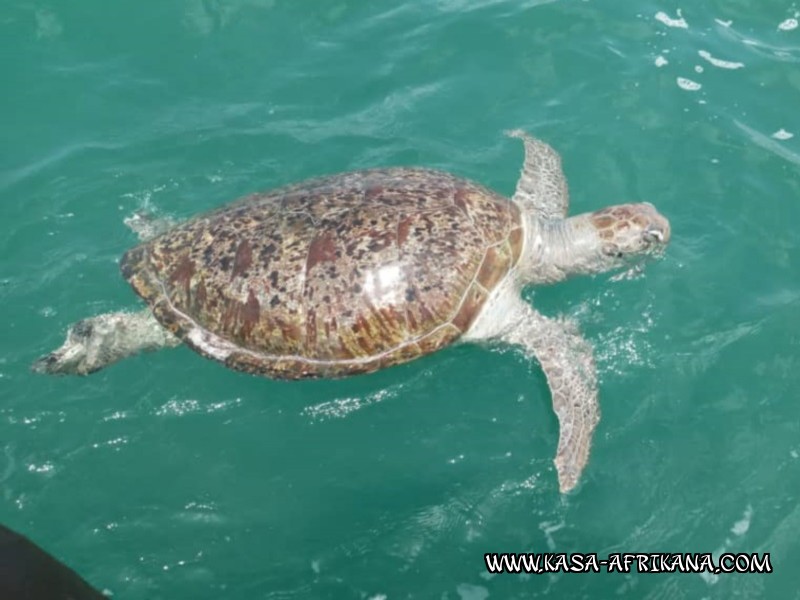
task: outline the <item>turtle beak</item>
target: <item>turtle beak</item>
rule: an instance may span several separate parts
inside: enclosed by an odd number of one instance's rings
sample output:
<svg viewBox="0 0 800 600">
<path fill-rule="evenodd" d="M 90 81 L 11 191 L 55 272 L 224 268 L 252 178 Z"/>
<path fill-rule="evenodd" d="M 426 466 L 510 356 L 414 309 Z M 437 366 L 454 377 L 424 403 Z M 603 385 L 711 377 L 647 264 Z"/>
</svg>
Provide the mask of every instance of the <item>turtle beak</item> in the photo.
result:
<svg viewBox="0 0 800 600">
<path fill-rule="evenodd" d="M 67 337 L 61 347 L 35 360 L 30 367 L 33 372 L 41 374 L 54 375 L 72 374 L 85 375 L 97 370 L 92 368 L 87 360 L 87 348 L 81 336 L 75 334 L 91 330 L 91 324 L 81 321 L 74 325 L 69 329 Z"/>
<path fill-rule="evenodd" d="M 57 363 L 57 359 L 52 353 L 41 357 L 32 363 L 31 370 L 36 373 L 43 374 L 53 374 L 57 372 L 55 369 Z"/>
<path fill-rule="evenodd" d="M 664 234 L 661 230 L 657 229 L 649 229 L 644 232 L 643 236 L 647 242 L 662 242 L 664 238 Z"/>
<path fill-rule="evenodd" d="M 660 246 L 666 246 L 670 239 L 671 233 L 669 221 L 660 214 L 656 214 L 652 221 L 648 226 L 643 233 L 643 238 L 647 243 Z"/>
<path fill-rule="evenodd" d="M 41 357 L 34 361 L 30 367 L 33 372 L 41 374 L 54 375 L 60 375 L 69 373 L 71 368 L 75 366 L 79 361 L 79 354 L 78 349 L 69 350 L 63 347 L 55 351 Z"/>
</svg>

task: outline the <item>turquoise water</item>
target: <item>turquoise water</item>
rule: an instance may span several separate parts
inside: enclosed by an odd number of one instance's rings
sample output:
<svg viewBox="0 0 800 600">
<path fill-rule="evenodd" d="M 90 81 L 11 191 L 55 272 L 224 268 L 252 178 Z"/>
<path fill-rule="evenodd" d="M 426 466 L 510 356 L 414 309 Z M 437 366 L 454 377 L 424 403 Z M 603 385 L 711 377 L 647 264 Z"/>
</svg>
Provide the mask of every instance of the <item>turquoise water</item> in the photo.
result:
<svg viewBox="0 0 800 600">
<path fill-rule="evenodd" d="M 0 521 L 25 533 L 119 599 L 424 598 L 470 600 L 524 598 L 800 598 L 800 411 L 800 250 L 800 28 L 793 28 L 800 4 L 757 0 L 675 4 L 631 1 L 437 0 L 414 2 L 260 0 L 66 3 L 8 0 L 0 7 L 0 228 Z M 574 316 L 598 350 L 603 416 L 582 485 L 569 497 L 559 497 L 552 461 L 558 432 L 543 374 L 517 354 L 462 346 L 378 374 L 335 382 L 281 383 L 234 373 L 183 348 L 133 358 L 87 378 L 49 378 L 28 372 L 30 361 L 61 343 L 67 325 L 87 315 L 140 306 L 118 272 L 117 259 L 136 239 L 121 221 L 140 209 L 186 218 L 249 192 L 335 171 L 385 165 L 421 165 L 443 168 L 511 194 L 522 158 L 519 143 L 501 136 L 510 127 L 523 127 L 551 142 L 562 153 L 576 213 L 622 201 L 650 200 L 672 220 L 673 240 L 666 257 L 637 280 L 580 279 L 529 294 L 543 313 Z M 765 575 L 627 574 L 487 575 L 484 552 L 550 551 L 567 552 L 771 552 L 774 573 Z"/>
</svg>

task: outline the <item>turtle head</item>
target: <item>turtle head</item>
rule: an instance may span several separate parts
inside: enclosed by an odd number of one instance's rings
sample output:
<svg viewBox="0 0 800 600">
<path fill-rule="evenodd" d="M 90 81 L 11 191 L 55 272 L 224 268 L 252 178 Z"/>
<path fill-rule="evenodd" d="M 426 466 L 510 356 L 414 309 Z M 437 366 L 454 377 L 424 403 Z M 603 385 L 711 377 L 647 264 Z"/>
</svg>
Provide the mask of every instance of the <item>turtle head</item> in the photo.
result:
<svg viewBox="0 0 800 600">
<path fill-rule="evenodd" d="M 98 354 L 98 343 L 102 338 L 96 335 L 95 324 L 92 319 L 84 319 L 72 325 L 68 330 L 65 342 L 60 348 L 36 360 L 31 367 L 34 372 L 45 374 L 78 374 L 83 375 L 91 373 L 103 367 L 96 365 L 96 358 Z"/>
<path fill-rule="evenodd" d="M 142 351 L 148 351 L 180 345 L 180 340 L 164 329 L 148 309 L 137 312 L 112 312 L 81 320 L 68 328 L 66 339 L 61 347 L 37 359 L 31 367 L 34 372 L 45 374 L 62 375 L 86 375 L 100 370 L 122 359 Z"/>
<path fill-rule="evenodd" d="M 670 239 L 670 222 L 649 203 L 632 203 L 614 206 L 602 209 L 587 215 L 590 228 L 594 230 L 596 245 L 597 265 L 596 272 L 628 267 L 648 258 L 662 255 Z"/>
<path fill-rule="evenodd" d="M 562 221 L 539 222 L 530 226 L 529 243 L 530 253 L 523 263 L 532 267 L 523 272 L 523 279 L 529 283 L 553 283 L 574 275 L 596 274 L 619 269 L 638 269 L 647 258 L 662 255 L 670 237 L 670 226 L 668 220 L 649 203 L 634 203 L 614 206 L 568 218 Z"/>
</svg>

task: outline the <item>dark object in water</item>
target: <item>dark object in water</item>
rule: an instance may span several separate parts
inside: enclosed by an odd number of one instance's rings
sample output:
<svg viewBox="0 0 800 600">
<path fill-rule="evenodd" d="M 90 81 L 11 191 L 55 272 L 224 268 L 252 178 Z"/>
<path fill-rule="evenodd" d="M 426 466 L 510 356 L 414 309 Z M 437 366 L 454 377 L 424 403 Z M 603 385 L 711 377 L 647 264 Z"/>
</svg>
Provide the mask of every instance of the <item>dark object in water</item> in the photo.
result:
<svg viewBox="0 0 800 600">
<path fill-rule="evenodd" d="M 93 588 L 74 571 L 50 555 L 25 537 L 0 524 L 0 599 L 5 600 L 107 600 L 106 596 Z"/>
</svg>

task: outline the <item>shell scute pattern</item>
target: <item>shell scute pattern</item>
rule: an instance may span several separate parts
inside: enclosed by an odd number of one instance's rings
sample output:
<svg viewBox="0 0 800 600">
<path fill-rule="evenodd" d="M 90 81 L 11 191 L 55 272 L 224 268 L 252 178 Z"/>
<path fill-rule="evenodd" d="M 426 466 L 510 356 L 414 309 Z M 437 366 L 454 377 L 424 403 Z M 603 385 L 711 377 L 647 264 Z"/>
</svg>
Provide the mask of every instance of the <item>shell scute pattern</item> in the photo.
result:
<svg viewBox="0 0 800 600">
<path fill-rule="evenodd" d="M 514 204 L 477 184 L 442 172 L 425 169 L 398 168 L 355 172 L 312 180 L 263 194 L 255 194 L 187 222 L 128 252 L 122 260 L 122 272 L 141 296 L 148 301 L 157 319 L 197 351 L 239 370 L 286 378 L 345 375 L 364 372 L 407 361 L 447 345 L 468 329 L 494 286 L 513 268 L 519 258 L 522 241 L 519 209 Z"/>
</svg>

